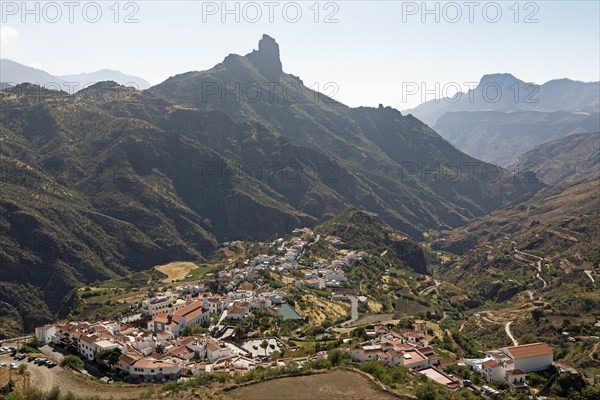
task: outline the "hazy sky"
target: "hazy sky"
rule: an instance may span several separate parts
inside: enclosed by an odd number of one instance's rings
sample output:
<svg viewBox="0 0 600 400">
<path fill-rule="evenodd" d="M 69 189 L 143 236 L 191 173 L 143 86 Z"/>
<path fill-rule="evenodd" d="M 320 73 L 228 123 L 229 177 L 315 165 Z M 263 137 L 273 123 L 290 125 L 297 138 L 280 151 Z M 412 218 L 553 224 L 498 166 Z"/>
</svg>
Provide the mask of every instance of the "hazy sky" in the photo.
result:
<svg viewBox="0 0 600 400">
<path fill-rule="evenodd" d="M 114 1 L 101 2 L 75 1 L 73 7 L 64 3 L 28 2 L 26 14 L 21 1 L 1 1 L 1 56 L 55 74 L 69 74 L 109 68 L 140 76 L 155 84 L 177 73 L 211 68 L 230 53 L 245 54 L 255 49 L 263 32 L 273 36 L 279 42 L 284 71 L 300 76 L 308 87 L 334 82 L 339 89 L 334 97 L 352 106 L 386 104 L 401 109 L 416 105 L 424 99 L 422 93 L 403 98 L 406 82 L 414 82 L 442 95 L 444 86 L 467 88 L 468 83 L 478 81 L 482 75 L 497 72 L 509 72 L 526 81 L 542 83 L 552 79 L 565 77 L 585 81 L 600 80 L 600 1 L 579 1 L 568 1 L 500 2 L 477 1 L 429 2 L 425 5 L 431 13 L 425 14 L 422 2 L 372 1 L 294 2 L 281 1 L 228 2 L 226 8 L 233 11 L 226 15 L 222 2 L 184 2 L 148 1 L 121 2 L 114 6 Z"/>
</svg>

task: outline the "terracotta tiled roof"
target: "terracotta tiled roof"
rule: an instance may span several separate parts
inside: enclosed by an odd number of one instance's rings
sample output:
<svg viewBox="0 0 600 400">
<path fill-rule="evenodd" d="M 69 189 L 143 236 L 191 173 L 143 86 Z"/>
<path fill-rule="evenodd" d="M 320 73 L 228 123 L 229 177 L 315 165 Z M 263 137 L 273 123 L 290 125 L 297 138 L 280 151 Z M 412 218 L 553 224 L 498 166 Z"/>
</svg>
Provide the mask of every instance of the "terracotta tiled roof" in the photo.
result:
<svg viewBox="0 0 600 400">
<path fill-rule="evenodd" d="M 142 358 L 142 357 L 139 353 L 135 352 L 127 352 L 129 353 L 120 356 L 119 361 L 128 365 L 132 364 L 136 361 Z"/>
<path fill-rule="evenodd" d="M 169 338 L 173 336 L 174 335 L 170 332 L 164 331 L 158 331 L 160 332 L 156 332 L 157 339 L 164 340 Z"/>
<path fill-rule="evenodd" d="M 228 315 L 242 315 L 245 313 L 245 309 L 236 305 L 235 305 L 228 310 Z"/>
<path fill-rule="evenodd" d="M 98 336 L 94 335 L 83 335 L 80 337 L 80 341 L 83 341 L 87 343 L 92 344 L 96 342 L 99 338 Z"/>
<path fill-rule="evenodd" d="M 185 355 L 189 354 L 194 353 L 194 352 L 190 350 L 185 346 L 180 345 L 178 346 L 174 346 L 170 349 L 168 350 L 167 355 Z"/>
<path fill-rule="evenodd" d="M 509 370 L 505 373 L 508 375 L 525 375 L 527 374 L 523 371 L 519 369 L 515 369 L 513 370 Z"/>
<path fill-rule="evenodd" d="M 211 351 L 216 351 L 220 349 L 221 349 L 221 347 L 217 342 L 211 341 L 209 343 L 208 341 L 206 348 Z"/>
<path fill-rule="evenodd" d="M 154 321 L 160 323 L 167 323 L 168 321 L 168 317 L 166 313 L 160 313 L 155 316 Z"/>
<path fill-rule="evenodd" d="M 489 360 L 481 364 L 485 367 L 494 369 L 493 368 L 501 367 L 499 366 L 501 365 L 492 360 Z"/>
<path fill-rule="evenodd" d="M 548 345 L 544 343 L 535 343 L 531 344 L 522 345 L 518 346 L 508 347 L 507 350 L 514 359 L 519 359 L 540 356 L 549 355 L 553 354 L 552 351 Z"/>
<path fill-rule="evenodd" d="M 200 316 L 206 311 L 204 308 L 201 307 L 191 312 L 185 316 L 187 321 L 190 321 Z"/>
<path fill-rule="evenodd" d="M 168 367 L 172 367 L 176 366 L 176 364 L 164 361 L 158 361 L 152 358 L 145 358 L 138 360 L 134 365 L 139 368 L 153 368 Z"/>
<path fill-rule="evenodd" d="M 177 316 L 186 316 L 191 313 L 202 307 L 203 302 L 198 300 L 195 300 L 178 310 L 174 312 L 174 317 Z"/>
</svg>

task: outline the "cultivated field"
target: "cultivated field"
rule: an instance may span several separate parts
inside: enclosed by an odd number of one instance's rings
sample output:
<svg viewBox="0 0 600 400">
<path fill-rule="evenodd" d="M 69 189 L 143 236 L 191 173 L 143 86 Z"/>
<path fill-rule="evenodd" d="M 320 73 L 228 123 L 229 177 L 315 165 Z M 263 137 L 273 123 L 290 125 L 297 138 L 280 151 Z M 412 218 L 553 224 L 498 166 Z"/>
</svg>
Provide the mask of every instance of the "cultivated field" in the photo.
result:
<svg viewBox="0 0 600 400">
<path fill-rule="evenodd" d="M 156 266 L 155 269 L 167 276 L 163 281 L 165 283 L 169 283 L 175 280 L 181 280 L 185 278 L 191 271 L 197 268 L 197 265 L 191 262 L 172 262 L 167 264 Z"/>
<path fill-rule="evenodd" d="M 330 301 L 311 294 L 305 294 L 302 298 L 305 302 L 305 307 L 303 308 L 304 316 L 309 317 L 309 325 L 322 325 L 325 321 L 327 319 L 334 321 L 344 317 L 348 315 L 350 307 L 348 303 Z"/>
<path fill-rule="evenodd" d="M 377 389 L 375 385 L 359 373 L 345 370 L 336 370 L 331 372 L 313 375 L 283 378 L 255 384 L 238 389 L 228 393 L 233 399 L 256 400 L 278 400 L 282 399 L 291 400 L 362 400 L 366 399 L 373 400 L 391 400 L 400 398 Z"/>
<path fill-rule="evenodd" d="M 361 317 L 356 321 L 349 326 L 354 327 L 363 325 L 374 324 L 384 324 L 388 323 L 397 324 L 399 320 L 394 318 L 395 313 L 384 313 L 380 314 L 373 314 L 365 315 Z"/>
</svg>

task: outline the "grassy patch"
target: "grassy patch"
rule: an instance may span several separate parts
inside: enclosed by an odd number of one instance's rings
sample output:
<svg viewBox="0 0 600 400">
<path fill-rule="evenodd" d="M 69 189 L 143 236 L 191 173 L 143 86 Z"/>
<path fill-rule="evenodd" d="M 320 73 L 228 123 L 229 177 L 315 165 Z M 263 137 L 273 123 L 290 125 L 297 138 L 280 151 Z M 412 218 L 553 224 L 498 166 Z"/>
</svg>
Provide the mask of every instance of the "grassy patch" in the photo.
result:
<svg viewBox="0 0 600 400">
<path fill-rule="evenodd" d="M 327 344 L 337 342 L 337 339 L 332 339 L 330 340 L 316 340 L 310 341 L 294 340 L 290 340 L 290 343 L 296 346 L 303 347 L 316 347 L 317 345 L 322 346 L 326 346 Z"/>
</svg>

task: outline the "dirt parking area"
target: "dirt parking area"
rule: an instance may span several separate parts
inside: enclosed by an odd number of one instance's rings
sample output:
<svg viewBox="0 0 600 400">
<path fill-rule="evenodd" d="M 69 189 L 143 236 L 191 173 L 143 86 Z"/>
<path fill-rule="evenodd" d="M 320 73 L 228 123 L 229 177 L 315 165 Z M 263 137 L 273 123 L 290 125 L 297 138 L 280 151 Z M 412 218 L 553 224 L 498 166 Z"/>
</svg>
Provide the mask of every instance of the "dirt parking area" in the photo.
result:
<svg viewBox="0 0 600 400">
<path fill-rule="evenodd" d="M 30 387 L 34 387 L 44 391 L 49 391 L 55 386 L 59 387 L 62 393 L 70 392 L 79 397 L 87 397 L 98 396 L 103 399 L 107 398 L 118 399 L 135 399 L 139 398 L 141 394 L 151 389 L 147 386 L 115 385 L 103 384 L 88 377 L 66 370 L 59 366 L 51 368 L 34 364 L 26 359 L 18 361 L 7 355 L 4 355 L 0 357 L 0 363 L 4 363 L 9 364 L 14 362 L 17 366 L 23 364 L 27 364 L 27 370 L 30 376 Z"/>
<path fill-rule="evenodd" d="M 232 399 L 257 400 L 366 400 L 397 400 L 399 397 L 377 389 L 373 383 L 359 373 L 345 370 L 336 370 L 331 372 L 313 375 L 283 378 L 255 384 L 234 390 L 228 394 Z"/>
</svg>

